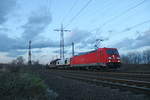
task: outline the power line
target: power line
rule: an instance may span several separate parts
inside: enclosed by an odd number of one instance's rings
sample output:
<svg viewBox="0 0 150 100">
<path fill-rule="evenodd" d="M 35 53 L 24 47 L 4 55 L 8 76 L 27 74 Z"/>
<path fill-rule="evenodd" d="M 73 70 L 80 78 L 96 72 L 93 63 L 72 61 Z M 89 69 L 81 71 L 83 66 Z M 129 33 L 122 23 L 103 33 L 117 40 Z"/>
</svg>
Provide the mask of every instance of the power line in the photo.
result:
<svg viewBox="0 0 150 100">
<path fill-rule="evenodd" d="M 143 1 L 129 8 L 118 15 L 117 15 L 106 21 L 98 28 L 100 28 L 104 27 L 106 24 L 111 22 L 112 21 L 113 21 L 118 18 L 130 11 L 136 8 L 146 2 L 146 0 L 143 0 Z"/>
<path fill-rule="evenodd" d="M 52 4 L 52 0 L 46 0 L 47 5 L 46 3 L 47 8 L 46 13 L 49 14 L 51 13 Z"/>
<path fill-rule="evenodd" d="M 117 34 L 126 32 L 131 30 L 144 24 L 149 23 L 150 23 L 150 19 L 148 20 L 147 20 L 143 22 L 136 24 L 125 29 L 117 33 Z M 92 38 L 95 39 L 95 37 Z M 93 31 L 94 31 L 94 30 L 93 29 Z"/>
<path fill-rule="evenodd" d="M 113 20 L 121 16 L 134 9 L 146 2 L 146 0 L 143 0 L 143 1 L 129 8 L 120 14 L 115 16 L 104 23 L 105 24 L 111 21 L 115 21 Z"/>
<path fill-rule="evenodd" d="M 69 26 L 80 14 L 91 2 L 93 0 L 88 0 L 88 1 L 79 11 L 76 15 L 72 17 L 72 18 L 69 22 L 65 27 L 65 28 Z"/>
<path fill-rule="evenodd" d="M 68 11 L 64 17 L 63 17 L 61 22 L 63 23 L 66 18 L 67 16 L 68 18 L 69 12 L 70 14 L 75 7 L 78 1 L 79 0 L 75 0 L 72 5 L 70 9 Z"/>
<path fill-rule="evenodd" d="M 105 0 L 105 2 L 103 2 L 103 5 L 99 5 L 103 8 L 99 9 L 95 10 L 93 13 L 94 15 L 97 14 L 99 15 L 98 18 L 99 19 L 99 16 L 104 15 L 102 14 L 108 11 L 106 10 L 111 7 L 113 4 L 113 2 L 110 2 L 111 0 Z M 94 24 L 97 19 L 97 18 L 94 17 L 96 16 L 94 16 L 91 20 L 92 20 L 92 25 L 94 20 Z M 107 1 L 107 2 L 106 3 L 106 1 Z M 103 7 L 103 6 L 104 6 L 105 7 Z M 109 1 L 109 2 L 108 2 L 108 1 Z"/>
<path fill-rule="evenodd" d="M 124 32 L 132 30 L 134 28 L 138 27 L 142 25 L 150 22 L 150 20 L 149 20 L 142 22 L 132 26 L 127 28 L 120 32 Z"/>
<path fill-rule="evenodd" d="M 132 26 L 125 29 L 117 33 L 117 34 L 122 33 L 129 31 L 130 31 L 135 28 L 147 23 L 150 23 L 150 20 L 148 20 L 143 22 L 142 22 Z"/>
</svg>

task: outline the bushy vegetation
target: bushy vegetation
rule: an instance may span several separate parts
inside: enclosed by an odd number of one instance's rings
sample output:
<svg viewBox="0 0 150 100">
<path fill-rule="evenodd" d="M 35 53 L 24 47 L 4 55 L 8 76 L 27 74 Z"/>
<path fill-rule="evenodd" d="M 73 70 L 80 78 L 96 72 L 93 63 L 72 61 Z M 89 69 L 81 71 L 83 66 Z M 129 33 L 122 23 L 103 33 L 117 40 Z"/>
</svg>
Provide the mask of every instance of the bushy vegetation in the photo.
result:
<svg viewBox="0 0 150 100">
<path fill-rule="evenodd" d="M 26 72 L 22 72 L 19 70 L 14 70 L 16 71 L 12 70 L 14 71 L 10 71 L 2 72 L 0 74 L 0 99 L 3 100 L 50 100 L 51 96 L 50 98 L 51 94 L 47 91 L 49 91 L 47 86 L 44 83 L 38 76 L 33 74 L 33 73 Z"/>
</svg>

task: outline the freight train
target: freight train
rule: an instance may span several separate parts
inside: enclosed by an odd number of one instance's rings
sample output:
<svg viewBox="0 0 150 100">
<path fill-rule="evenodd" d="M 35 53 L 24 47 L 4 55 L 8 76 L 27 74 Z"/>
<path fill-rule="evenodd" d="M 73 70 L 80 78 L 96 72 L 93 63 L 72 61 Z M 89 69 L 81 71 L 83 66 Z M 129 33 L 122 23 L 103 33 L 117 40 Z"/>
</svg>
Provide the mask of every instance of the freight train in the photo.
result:
<svg viewBox="0 0 150 100">
<path fill-rule="evenodd" d="M 117 49 L 115 48 L 99 48 L 95 50 L 89 52 L 81 53 L 78 55 L 76 55 L 72 57 L 69 59 L 62 60 L 60 59 L 56 59 L 50 62 L 50 66 L 54 68 L 76 69 L 98 69 L 105 68 L 103 69 L 115 68 L 119 68 L 121 65 L 121 61 L 120 56 Z"/>
</svg>

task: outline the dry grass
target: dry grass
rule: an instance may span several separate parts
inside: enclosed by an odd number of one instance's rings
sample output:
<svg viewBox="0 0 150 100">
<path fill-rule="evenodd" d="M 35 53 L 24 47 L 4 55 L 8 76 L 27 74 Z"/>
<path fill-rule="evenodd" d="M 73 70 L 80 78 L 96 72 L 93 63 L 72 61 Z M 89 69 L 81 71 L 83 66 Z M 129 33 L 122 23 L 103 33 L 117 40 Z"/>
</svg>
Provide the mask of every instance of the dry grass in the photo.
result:
<svg viewBox="0 0 150 100">
<path fill-rule="evenodd" d="M 15 66 L 11 67 L 10 69 L 10 67 L 6 70 L 0 73 L 0 99 L 3 100 L 50 100 L 54 97 L 51 96 L 53 95 L 49 93 L 49 89 L 48 87 L 40 77 L 29 69 L 30 68 L 18 67 Z"/>
</svg>

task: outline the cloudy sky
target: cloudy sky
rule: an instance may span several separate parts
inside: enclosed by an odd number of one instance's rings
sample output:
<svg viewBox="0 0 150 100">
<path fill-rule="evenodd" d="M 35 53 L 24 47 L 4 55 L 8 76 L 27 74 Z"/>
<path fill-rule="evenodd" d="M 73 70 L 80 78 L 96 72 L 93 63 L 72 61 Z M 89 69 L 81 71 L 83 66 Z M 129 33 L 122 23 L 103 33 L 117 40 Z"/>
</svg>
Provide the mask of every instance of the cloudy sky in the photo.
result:
<svg viewBox="0 0 150 100">
<path fill-rule="evenodd" d="M 66 57 L 71 56 L 71 42 L 75 42 L 75 51 L 76 53 L 88 51 L 93 49 L 97 39 L 101 39 L 105 40 L 100 44 L 100 47 L 112 47 L 117 48 L 121 54 L 126 53 L 131 51 L 149 49 L 150 47 L 150 0 L 0 0 L 0 62 L 9 62 L 19 56 L 23 56 L 27 60 L 28 45 L 28 41 L 32 39 L 32 60 L 40 60 L 40 63 L 48 63 L 52 59 L 59 57 L 59 45 L 60 33 L 53 30 L 55 29 L 59 29 L 61 24 L 63 24 L 65 28 L 71 30 L 71 32 L 65 32 L 64 36 L 65 38 L 65 51 Z"/>
</svg>

